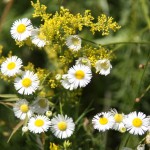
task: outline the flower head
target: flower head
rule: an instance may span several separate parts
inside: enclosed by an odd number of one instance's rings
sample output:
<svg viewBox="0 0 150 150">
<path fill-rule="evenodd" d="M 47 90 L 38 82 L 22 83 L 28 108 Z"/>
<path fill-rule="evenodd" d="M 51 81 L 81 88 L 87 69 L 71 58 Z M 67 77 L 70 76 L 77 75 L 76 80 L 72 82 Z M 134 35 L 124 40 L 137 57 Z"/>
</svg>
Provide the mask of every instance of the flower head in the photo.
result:
<svg viewBox="0 0 150 150">
<path fill-rule="evenodd" d="M 49 128 L 51 123 L 48 117 L 47 117 L 43 115 L 38 115 L 34 117 L 31 117 L 28 123 L 28 128 L 31 132 L 35 133 L 39 133 L 46 132 Z"/>
<path fill-rule="evenodd" d="M 129 132 L 130 133 L 136 135 L 143 135 L 148 129 L 150 119 L 146 117 L 146 115 L 144 113 L 140 112 L 136 113 L 138 112 L 133 112 L 129 114 L 127 118 L 124 119 L 124 123 L 126 127 Z"/>
<path fill-rule="evenodd" d="M 33 28 L 33 27 L 30 20 L 28 18 L 24 18 L 22 19 L 16 20 L 13 24 L 10 31 L 11 33 L 12 38 L 19 41 L 22 41 L 26 39 L 30 36 L 31 36 L 31 31 Z"/>
<path fill-rule="evenodd" d="M 111 67 L 112 69 L 112 65 L 111 65 L 109 60 L 107 59 L 101 59 L 103 60 L 98 60 L 95 65 L 96 71 L 97 72 L 99 72 L 99 74 L 107 76 L 105 75 L 108 75 L 110 72 Z"/>
<path fill-rule="evenodd" d="M 77 51 L 81 49 L 81 38 L 77 35 L 71 35 L 67 38 L 66 42 L 66 46 L 67 44 L 68 48 L 74 51 Z"/>
<path fill-rule="evenodd" d="M 78 87 L 82 88 L 80 87 L 85 87 L 90 81 L 92 77 L 92 73 L 90 68 L 88 66 L 82 65 L 77 65 L 73 66 L 73 67 L 69 69 L 67 77 L 69 82 L 73 88 L 73 89 L 77 89 Z"/>
<path fill-rule="evenodd" d="M 89 59 L 85 57 L 81 57 L 77 60 L 76 61 L 76 65 L 80 65 L 78 64 L 83 65 L 90 67 L 91 67 L 91 64 Z"/>
<path fill-rule="evenodd" d="M 12 57 L 6 59 L 1 65 L 1 70 L 2 74 L 9 76 L 13 76 L 20 72 L 21 70 L 20 69 L 22 66 L 22 60 L 16 56 L 12 56 Z"/>
<path fill-rule="evenodd" d="M 18 101 L 14 104 L 13 109 L 15 116 L 20 119 L 23 120 L 27 117 L 28 118 L 30 118 L 32 116 L 33 112 L 32 112 L 30 107 L 28 101 L 24 99 L 22 99 Z"/>
<path fill-rule="evenodd" d="M 56 137 L 64 139 L 62 138 L 65 138 L 70 137 L 73 133 L 75 126 L 74 122 L 73 122 L 72 118 L 67 117 L 67 115 L 63 116 L 63 115 L 58 114 L 58 116 L 55 116 L 51 121 L 51 130 Z"/>
<path fill-rule="evenodd" d="M 16 78 L 14 85 L 16 90 L 18 91 L 18 93 L 26 95 L 29 95 L 35 92 L 35 91 L 39 86 L 39 80 L 37 74 L 35 74 L 31 71 L 25 71 L 22 76 L 22 78 Z"/>
<path fill-rule="evenodd" d="M 103 132 L 112 128 L 114 124 L 114 119 L 110 112 L 105 113 L 107 112 L 104 112 L 100 113 L 94 116 L 94 119 L 93 117 L 92 122 L 94 129 L 96 129 L 100 131 L 104 131 Z"/>
<path fill-rule="evenodd" d="M 49 110 L 49 104 L 47 99 L 46 98 L 42 98 L 38 97 L 32 104 L 32 110 L 34 113 L 43 114 L 47 111 Z"/>
<path fill-rule="evenodd" d="M 125 128 L 123 121 L 125 117 L 126 116 L 122 113 L 123 114 L 118 113 L 116 109 L 111 109 L 110 113 L 111 111 L 111 113 L 114 118 L 115 124 L 114 122 L 113 129 L 118 130 L 122 132 Z"/>
<path fill-rule="evenodd" d="M 46 38 L 42 32 L 40 32 L 40 29 L 36 28 L 37 29 L 33 29 L 31 33 L 31 35 L 32 43 L 39 47 L 40 48 L 44 47 L 46 44 Z"/>
</svg>

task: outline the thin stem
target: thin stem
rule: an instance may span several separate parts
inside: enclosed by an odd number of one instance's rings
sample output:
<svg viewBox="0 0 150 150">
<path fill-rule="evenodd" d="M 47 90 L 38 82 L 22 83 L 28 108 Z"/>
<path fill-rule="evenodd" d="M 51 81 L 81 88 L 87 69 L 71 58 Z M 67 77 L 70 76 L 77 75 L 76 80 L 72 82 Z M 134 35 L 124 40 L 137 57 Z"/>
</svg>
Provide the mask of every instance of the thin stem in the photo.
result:
<svg viewBox="0 0 150 150">
<path fill-rule="evenodd" d="M 124 41 L 120 42 L 116 42 L 105 44 L 100 44 L 103 46 L 118 45 L 119 44 L 146 44 L 150 45 L 150 42 L 148 41 L 137 41 L 139 42 L 133 41 L 129 42 L 127 41 Z"/>
</svg>

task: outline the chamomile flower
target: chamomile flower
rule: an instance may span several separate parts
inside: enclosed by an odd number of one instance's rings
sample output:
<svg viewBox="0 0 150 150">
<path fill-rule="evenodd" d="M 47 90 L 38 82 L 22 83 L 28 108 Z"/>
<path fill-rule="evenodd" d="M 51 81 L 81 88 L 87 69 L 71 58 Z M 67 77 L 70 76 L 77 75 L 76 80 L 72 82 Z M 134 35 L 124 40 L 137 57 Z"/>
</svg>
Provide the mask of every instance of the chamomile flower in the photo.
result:
<svg viewBox="0 0 150 150">
<path fill-rule="evenodd" d="M 77 35 L 71 35 L 67 38 L 66 42 L 66 46 L 67 44 L 68 48 L 74 51 L 77 51 L 81 49 L 81 38 Z"/>
<path fill-rule="evenodd" d="M 29 95 L 35 92 L 39 86 L 39 80 L 37 74 L 35 74 L 31 71 L 25 71 L 22 76 L 22 78 L 16 78 L 15 81 L 14 85 L 16 90 L 18 91 L 18 93 L 26 95 Z"/>
<path fill-rule="evenodd" d="M 36 45 L 37 47 L 41 48 L 45 46 L 46 44 L 46 38 L 42 32 L 41 33 L 40 29 L 36 28 L 37 29 L 33 29 L 31 33 L 31 39 L 32 43 Z"/>
<path fill-rule="evenodd" d="M 30 118 L 31 117 L 33 113 L 31 109 L 27 100 L 23 99 L 22 99 L 20 100 L 19 100 L 14 104 L 13 109 L 15 116 L 20 119 L 23 120 L 27 117 L 28 118 Z"/>
<path fill-rule="evenodd" d="M 129 114 L 127 118 L 124 119 L 124 122 L 127 129 L 128 132 L 129 130 L 129 133 L 136 135 L 143 135 L 148 129 L 149 124 L 150 120 L 144 113 L 140 112 L 136 113 L 138 112 L 133 112 Z"/>
<path fill-rule="evenodd" d="M 77 60 L 76 61 L 76 65 L 80 65 L 78 64 L 83 65 L 90 67 L 91 69 L 91 64 L 89 59 L 85 57 L 81 57 Z"/>
<path fill-rule="evenodd" d="M 123 121 L 125 117 L 126 116 L 122 113 L 123 114 L 118 113 L 116 109 L 111 109 L 111 111 L 110 111 L 112 115 L 114 118 L 115 122 L 113 126 L 113 129 L 118 130 L 122 130 L 122 129 L 126 127 L 122 124 L 124 124 Z"/>
<path fill-rule="evenodd" d="M 24 18 L 22 19 L 16 20 L 13 24 L 10 31 L 11 33 L 12 38 L 18 41 L 22 41 L 26 39 L 30 36 L 31 36 L 31 31 L 33 28 L 33 27 L 30 20 L 28 18 Z"/>
<path fill-rule="evenodd" d="M 95 64 L 96 72 L 99 72 L 99 74 L 107 76 L 105 75 L 108 75 L 110 72 L 111 67 L 112 69 L 112 65 L 111 65 L 109 60 L 107 59 L 101 59 L 103 60 L 98 60 Z"/>
<path fill-rule="evenodd" d="M 54 116 L 56 117 L 52 118 L 51 123 L 51 130 L 53 134 L 57 137 L 62 139 L 70 137 L 72 135 L 75 128 L 75 125 L 71 117 L 70 119 L 66 114 L 65 116 L 58 114 L 58 116 Z"/>
<path fill-rule="evenodd" d="M 76 88 L 81 87 L 79 88 L 84 87 L 91 81 L 92 75 L 91 69 L 87 66 L 83 65 L 77 65 L 73 66 L 73 67 L 69 69 L 67 78 L 68 78 L 69 83 L 71 83 L 71 87 L 72 85 L 74 89 L 78 89 Z"/>
<path fill-rule="evenodd" d="M 62 78 L 61 82 L 62 86 L 66 89 L 73 90 L 74 89 L 73 84 L 71 84 L 68 80 L 68 76 L 69 75 L 65 74 L 61 76 L 63 77 Z"/>
<path fill-rule="evenodd" d="M 34 117 L 31 117 L 28 123 L 28 127 L 29 131 L 33 132 L 34 133 L 39 133 L 46 132 L 49 128 L 51 123 L 49 118 L 43 115 L 38 115 Z"/>
<path fill-rule="evenodd" d="M 16 56 L 11 56 L 11 57 L 6 59 L 1 65 L 1 70 L 2 74 L 9 76 L 13 76 L 20 72 L 21 70 L 20 69 L 22 66 L 22 60 Z"/>
<path fill-rule="evenodd" d="M 103 112 L 101 113 L 100 113 L 94 116 L 94 119 L 93 117 L 92 122 L 94 129 L 96 129 L 100 131 L 104 131 L 103 132 L 107 130 L 112 129 L 112 128 L 114 124 L 114 119 L 110 112 Z"/>
<path fill-rule="evenodd" d="M 32 110 L 34 113 L 43 114 L 47 111 L 49 110 L 49 104 L 47 99 L 46 98 L 42 98 L 38 97 L 32 104 Z"/>
</svg>

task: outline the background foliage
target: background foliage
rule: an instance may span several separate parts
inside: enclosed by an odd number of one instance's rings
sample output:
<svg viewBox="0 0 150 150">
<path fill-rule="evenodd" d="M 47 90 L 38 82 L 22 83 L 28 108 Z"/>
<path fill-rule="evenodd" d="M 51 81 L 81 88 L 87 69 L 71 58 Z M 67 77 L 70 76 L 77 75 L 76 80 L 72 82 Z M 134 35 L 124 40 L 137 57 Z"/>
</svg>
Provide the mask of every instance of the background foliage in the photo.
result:
<svg viewBox="0 0 150 150">
<path fill-rule="evenodd" d="M 119 112 L 123 112 L 127 114 L 135 110 L 145 112 L 148 116 L 150 113 L 150 105 L 149 101 L 150 95 L 149 90 L 145 91 L 149 85 L 150 65 L 149 59 L 150 55 L 150 1 L 148 0 L 103 0 L 68 0 L 70 1 L 64 0 L 41 0 L 41 3 L 45 4 L 48 7 L 48 11 L 54 13 L 59 7 L 58 3 L 60 2 L 64 7 L 69 8 L 72 13 L 83 13 L 85 9 L 90 9 L 94 17 L 96 17 L 102 13 L 113 17 L 115 21 L 119 23 L 122 27 L 118 32 L 112 33 L 106 37 L 99 34 L 91 35 L 85 29 L 84 33 L 88 40 L 91 40 L 104 46 L 112 50 L 117 57 L 112 62 L 113 68 L 110 75 L 106 77 L 95 74 L 90 84 L 84 89 L 82 97 L 74 107 L 67 103 L 65 106 L 66 110 L 70 114 L 75 113 L 76 116 L 80 116 L 81 113 L 85 112 L 85 116 L 81 119 L 80 124 L 76 130 L 75 133 L 70 139 L 75 150 L 80 147 L 84 150 L 85 149 L 115 150 L 125 144 L 128 147 L 135 149 L 142 137 L 130 135 L 129 140 L 125 139 L 129 137 L 127 133 L 123 134 L 113 131 L 109 131 L 104 133 L 100 133 L 97 131 L 93 131 L 90 125 L 92 117 L 97 113 L 103 111 L 107 111 L 111 108 L 116 108 Z M 0 0 L 0 43 L 4 48 L 3 55 L 6 56 L 11 49 L 14 54 L 22 58 L 22 59 L 26 64 L 30 61 L 37 67 L 43 67 L 46 65 L 45 52 L 38 50 L 31 50 L 26 46 L 20 48 L 15 45 L 15 41 L 10 37 L 10 27 L 15 20 L 25 17 L 31 18 L 33 11 L 30 0 L 21 1 L 19 0 L 10 0 L 9 2 L 5 2 L 5 0 Z M 33 148 L 38 150 L 34 136 L 22 136 L 20 130 L 15 134 L 9 143 L 6 142 L 17 121 L 13 114 L 12 110 L 0 104 L 0 147 L 5 150 L 28 150 Z M 12 87 L 2 80 L 0 80 L 0 93 L 13 93 Z M 40 20 L 32 19 L 32 23 L 39 25 Z M 51 137 L 51 141 L 56 142 L 56 140 Z M 140 63 L 144 65 L 144 67 L 139 67 Z M 70 106 L 73 111 L 71 112 Z M 44 148 L 48 150 L 48 147 Z"/>
</svg>

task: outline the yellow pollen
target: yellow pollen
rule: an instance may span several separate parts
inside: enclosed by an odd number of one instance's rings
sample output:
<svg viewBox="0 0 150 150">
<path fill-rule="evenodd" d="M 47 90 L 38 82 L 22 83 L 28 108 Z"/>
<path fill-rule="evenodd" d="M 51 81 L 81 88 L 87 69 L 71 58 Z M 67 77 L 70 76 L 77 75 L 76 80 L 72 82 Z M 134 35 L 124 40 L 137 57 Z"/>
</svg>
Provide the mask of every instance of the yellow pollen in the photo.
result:
<svg viewBox="0 0 150 150">
<path fill-rule="evenodd" d="M 29 108 L 27 104 L 22 104 L 20 107 L 21 112 L 26 113 L 28 112 Z"/>
<path fill-rule="evenodd" d="M 73 45 L 78 46 L 80 44 L 80 40 L 78 38 L 74 38 L 73 36 L 72 41 Z"/>
<path fill-rule="evenodd" d="M 36 125 L 34 126 L 40 127 L 44 125 L 44 121 L 41 119 L 37 119 L 34 124 Z"/>
<path fill-rule="evenodd" d="M 78 70 L 77 72 L 76 70 L 75 76 L 78 80 L 79 78 L 79 80 L 84 78 L 85 74 L 82 70 Z"/>
<path fill-rule="evenodd" d="M 136 127 L 140 127 L 142 124 L 142 120 L 139 118 L 135 118 L 134 120 L 133 118 L 132 125 Z"/>
<path fill-rule="evenodd" d="M 46 108 L 47 104 L 47 101 L 44 99 L 40 99 L 38 102 L 39 106 L 42 108 Z"/>
<path fill-rule="evenodd" d="M 109 68 L 109 64 L 107 62 L 103 62 L 102 64 L 101 62 L 101 67 L 105 69 L 108 69 Z"/>
<path fill-rule="evenodd" d="M 19 33 L 23 33 L 26 29 L 26 26 L 24 24 L 20 24 L 19 26 L 18 24 L 17 30 Z"/>
<path fill-rule="evenodd" d="M 11 70 L 15 68 L 16 66 L 17 65 L 13 62 L 11 62 L 7 65 L 7 69 Z"/>
<path fill-rule="evenodd" d="M 31 86 L 32 82 L 30 78 L 24 78 L 22 81 L 22 85 L 27 88 L 27 87 Z"/>
<path fill-rule="evenodd" d="M 108 123 L 108 119 L 104 117 L 103 117 L 99 119 L 99 123 L 102 125 L 106 125 Z"/>
<path fill-rule="evenodd" d="M 67 123 L 63 121 L 61 123 L 60 121 L 57 125 L 59 129 L 59 130 L 64 131 L 67 129 Z"/>
<path fill-rule="evenodd" d="M 116 120 L 114 121 L 118 123 L 122 122 L 123 118 L 123 115 L 121 114 L 115 114 L 114 119 Z"/>
</svg>

